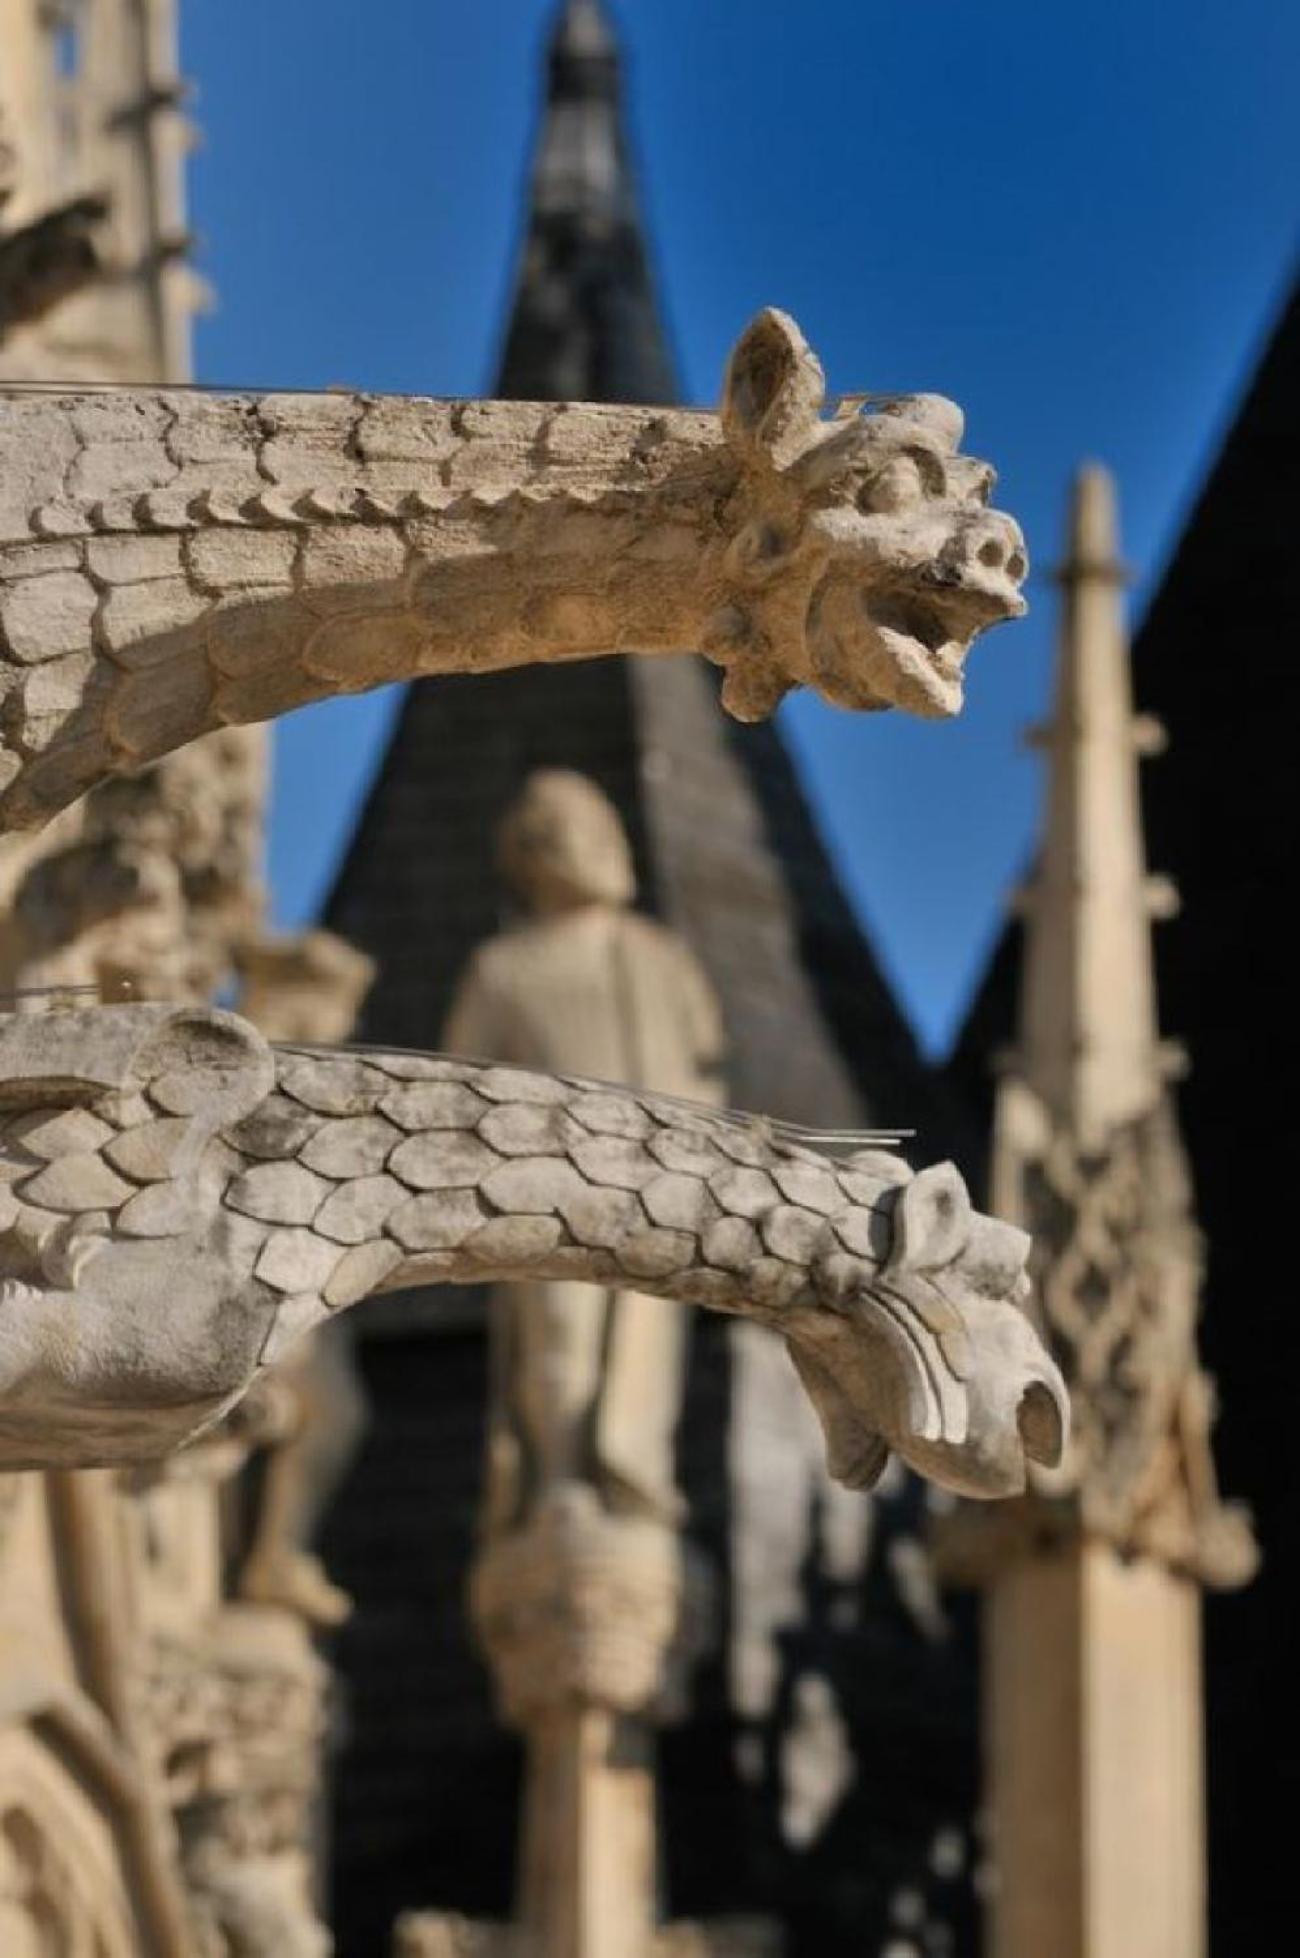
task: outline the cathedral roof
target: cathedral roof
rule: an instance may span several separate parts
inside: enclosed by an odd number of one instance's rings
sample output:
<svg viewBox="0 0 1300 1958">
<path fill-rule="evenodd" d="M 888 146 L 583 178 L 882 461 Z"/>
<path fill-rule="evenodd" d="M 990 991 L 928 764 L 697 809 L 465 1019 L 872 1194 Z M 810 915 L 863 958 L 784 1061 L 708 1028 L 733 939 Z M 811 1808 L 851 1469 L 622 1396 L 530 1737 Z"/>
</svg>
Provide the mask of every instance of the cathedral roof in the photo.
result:
<svg viewBox="0 0 1300 1958">
<path fill-rule="evenodd" d="M 535 147 L 528 214 L 497 391 L 504 398 L 527 400 L 587 400 L 669 404 L 678 399 L 674 363 L 654 285 L 624 117 L 621 61 L 607 15 L 598 0 L 568 0 L 558 15 L 549 48 L 547 91 Z"/>
</svg>

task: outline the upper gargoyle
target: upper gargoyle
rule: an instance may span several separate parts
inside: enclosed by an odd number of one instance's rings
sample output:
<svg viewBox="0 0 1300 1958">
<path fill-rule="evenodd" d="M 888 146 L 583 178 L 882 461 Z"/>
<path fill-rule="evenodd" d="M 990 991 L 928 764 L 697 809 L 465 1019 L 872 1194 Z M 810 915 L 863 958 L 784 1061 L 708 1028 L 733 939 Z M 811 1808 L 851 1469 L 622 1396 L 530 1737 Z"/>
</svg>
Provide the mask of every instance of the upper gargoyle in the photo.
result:
<svg viewBox="0 0 1300 1958">
<path fill-rule="evenodd" d="M 763 1122 L 632 1090 L 444 1057 L 270 1047 L 248 1023 L 213 1009 L 131 1005 L 0 1020 L 0 1468 L 126 1462 L 166 1452 L 224 1413 L 298 1332 L 373 1292 L 431 1283 L 567 1277 L 622 1285 L 756 1318 L 784 1333 L 825 1427 L 833 1473 L 857 1485 L 874 1480 L 892 1447 L 921 1471 L 961 1493 L 998 1496 L 1024 1487 L 1025 1459 L 1059 1461 L 1068 1409 L 1061 1380 L 1021 1310 L 1027 1241 L 1018 1230 L 973 1213 L 960 1178 L 949 1165 L 917 1174 L 888 1153 L 862 1153 L 842 1163 L 770 1133 Z"/>
<path fill-rule="evenodd" d="M 894 396 L 823 419 L 823 373 L 791 319 L 769 309 L 745 331 L 730 360 L 720 414 L 639 408 L 296 393 L 256 396 L 132 387 L 0 394 L 0 828 L 36 827 L 109 774 L 133 770 L 220 724 L 265 720 L 313 699 L 423 674 L 475 671 L 608 653 L 705 653 L 726 669 L 723 701 L 739 718 L 760 719 L 799 683 L 844 706 L 949 715 L 961 705 L 964 654 L 981 628 L 1021 613 L 1026 550 L 1016 523 L 986 506 L 994 472 L 959 453 L 961 411 L 936 395 Z"/>
</svg>

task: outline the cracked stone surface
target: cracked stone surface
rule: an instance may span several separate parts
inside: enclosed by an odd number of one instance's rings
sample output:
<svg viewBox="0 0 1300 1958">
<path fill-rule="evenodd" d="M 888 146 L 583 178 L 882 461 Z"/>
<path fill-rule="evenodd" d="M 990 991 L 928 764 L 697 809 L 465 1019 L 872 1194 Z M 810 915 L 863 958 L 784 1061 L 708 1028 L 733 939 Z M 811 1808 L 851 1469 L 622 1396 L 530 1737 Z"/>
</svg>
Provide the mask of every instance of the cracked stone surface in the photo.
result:
<svg viewBox="0 0 1300 1958">
<path fill-rule="evenodd" d="M 822 371 L 791 320 L 771 309 L 754 320 L 731 356 L 720 413 L 330 394 L 226 395 L 138 388 L 0 393 L 0 827 L 35 828 L 109 775 L 135 770 L 212 728 L 269 719 L 311 700 L 424 674 L 498 668 L 607 652 L 706 653 L 726 669 L 723 702 L 741 719 L 762 719 L 792 686 L 808 684 L 839 705 L 950 715 L 961 705 L 964 656 L 982 628 L 1023 611 L 1024 543 L 1013 520 L 987 507 L 992 470 L 960 453 L 961 412 L 937 395 L 882 397 L 824 419 Z"/>
<path fill-rule="evenodd" d="M 957 1172 L 945 1165 L 915 1175 L 897 1158 L 871 1151 L 839 1161 L 773 1133 L 764 1122 L 643 1092 L 442 1057 L 272 1047 L 236 1016 L 208 1009 L 128 1005 L 0 1019 L 0 1467 L 131 1461 L 167 1451 L 223 1413 L 298 1334 L 371 1292 L 446 1282 L 575 1278 L 622 1285 L 752 1317 L 783 1332 L 824 1424 L 833 1472 L 857 1484 L 877 1476 L 891 1448 L 945 1484 L 971 1494 L 1000 1494 L 1023 1486 L 1025 1458 L 1056 1459 L 1065 1415 L 1060 1383 L 1020 1307 L 1027 1240 L 1017 1231 L 973 1212 Z"/>
</svg>

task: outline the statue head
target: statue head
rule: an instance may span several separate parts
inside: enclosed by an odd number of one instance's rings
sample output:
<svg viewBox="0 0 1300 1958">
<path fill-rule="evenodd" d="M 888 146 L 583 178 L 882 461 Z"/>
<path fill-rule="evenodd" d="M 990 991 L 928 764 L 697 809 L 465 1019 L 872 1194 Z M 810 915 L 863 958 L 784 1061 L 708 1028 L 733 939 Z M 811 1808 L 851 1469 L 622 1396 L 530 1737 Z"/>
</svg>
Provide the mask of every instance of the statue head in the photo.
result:
<svg viewBox="0 0 1300 1958">
<path fill-rule="evenodd" d="M 503 818 L 498 835 L 498 857 L 505 880 L 531 913 L 545 915 L 595 905 L 626 906 L 635 895 L 635 879 L 629 843 L 618 810 L 593 780 L 572 770 L 549 769 L 533 772 Z"/>
<path fill-rule="evenodd" d="M 742 463 L 724 577 L 726 593 L 705 651 L 727 670 L 723 703 L 741 719 L 762 719 L 794 684 L 807 683 L 834 705 L 861 710 L 895 705 L 925 717 L 952 716 L 962 705 L 964 663 L 972 641 L 986 626 L 1022 615 L 1027 558 L 1023 537 L 1013 519 L 987 507 L 995 476 L 989 465 L 958 453 L 964 418 L 954 403 L 936 395 L 865 396 L 823 420 L 824 378 L 819 364 L 789 316 L 769 308 L 743 334 L 729 361 L 722 412 L 724 431 Z"/>
</svg>

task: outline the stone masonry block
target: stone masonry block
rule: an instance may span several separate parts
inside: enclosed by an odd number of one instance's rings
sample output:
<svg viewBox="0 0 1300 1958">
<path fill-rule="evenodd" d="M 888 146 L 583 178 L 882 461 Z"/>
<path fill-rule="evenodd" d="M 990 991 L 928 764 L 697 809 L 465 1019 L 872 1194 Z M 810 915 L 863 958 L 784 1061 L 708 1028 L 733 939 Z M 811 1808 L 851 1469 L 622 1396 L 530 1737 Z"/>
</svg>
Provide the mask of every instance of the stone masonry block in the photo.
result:
<svg viewBox="0 0 1300 1958">
<path fill-rule="evenodd" d="M 221 592 L 247 586 L 286 586 L 291 583 L 297 539 L 293 532 L 230 527 L 200 530 L 187 540 L 188 567 L 195 582 L 206 590 Z"/>
</svg>

